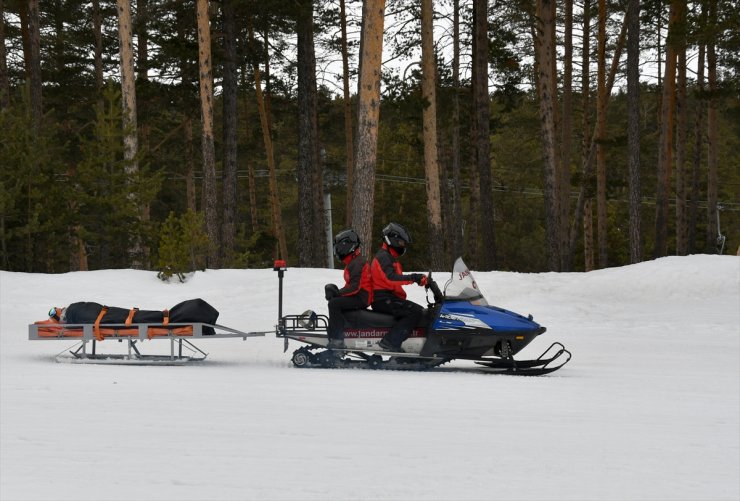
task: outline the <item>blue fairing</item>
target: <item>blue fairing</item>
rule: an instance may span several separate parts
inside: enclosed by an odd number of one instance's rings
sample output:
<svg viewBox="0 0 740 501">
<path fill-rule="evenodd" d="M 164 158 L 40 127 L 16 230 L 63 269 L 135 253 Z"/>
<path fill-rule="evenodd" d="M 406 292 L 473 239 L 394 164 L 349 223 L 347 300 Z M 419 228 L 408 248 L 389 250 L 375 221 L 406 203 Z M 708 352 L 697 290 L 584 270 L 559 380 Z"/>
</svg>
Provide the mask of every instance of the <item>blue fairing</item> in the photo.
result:
<svg viewBox="0 0 740 501">
<path fill-rule="evenodd" d="M 439 315 L 434 323 L 434 329 L 439 331 L 450 330 L 482 330 L 491 329 L 495 332 L 527 332 L 539 329 L 540 325 L 528 318 L 511 311 L 488 305 L 476 305 L 466 301 L 448 301 L 443 304 Z"/>
</svg>

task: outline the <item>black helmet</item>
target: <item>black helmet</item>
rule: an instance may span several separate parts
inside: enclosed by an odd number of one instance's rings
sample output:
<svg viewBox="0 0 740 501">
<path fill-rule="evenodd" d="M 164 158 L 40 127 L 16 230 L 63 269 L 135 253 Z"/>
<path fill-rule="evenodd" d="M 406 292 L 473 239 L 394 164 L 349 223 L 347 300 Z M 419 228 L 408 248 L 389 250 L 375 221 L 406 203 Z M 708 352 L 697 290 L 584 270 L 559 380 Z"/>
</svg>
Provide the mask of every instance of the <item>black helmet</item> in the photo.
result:
<svg viewBox="0 0 740 501">
<path fill-rule="evenodd" d="M 360 246 L 361 242 L 359 237 L 353 229 L 347 229 L 337 234 L 334 239 L 334 244 L 333 246 L 334 254 L 338 259 L 342 260 L 347 256 L 353 253 Z"/>
<path fill-rule="evenodd" d="M 382 231 L 383 239 L 385 243 L 397 250 L 402 255 L 405 251 L 406 245 L 412 243 L 412 238 L 406 229 L 398 223 L 390 222 Z"/>
</svg>

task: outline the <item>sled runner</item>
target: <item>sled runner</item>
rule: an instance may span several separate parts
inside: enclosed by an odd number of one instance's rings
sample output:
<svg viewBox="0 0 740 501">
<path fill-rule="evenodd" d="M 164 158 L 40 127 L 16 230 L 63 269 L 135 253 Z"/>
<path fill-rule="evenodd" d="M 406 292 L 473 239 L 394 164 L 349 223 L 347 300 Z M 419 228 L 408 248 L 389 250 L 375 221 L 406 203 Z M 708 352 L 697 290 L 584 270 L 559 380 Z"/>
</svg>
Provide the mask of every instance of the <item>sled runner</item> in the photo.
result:
<svg viewBox="0 0 740 501">
<path fill-rule="evenodd" d="M 65 308 L 56 308 L 50 311 L 50 319 L 29 324 L 29 340 L 72 340 L 78 342 L 70 349 L 66 349 L 55 357 L 58 362 L 139 365 L 180 365 L 190 362 L 204 360 L 208 354 L 193 344 L 192 339 L 215 338 L 242 338 L 264 336 L 266 332 L 244 332 L 217 324 L 218 311 L 200 298 L 178 304 L 170 310 L 158 311 L 146 311 L 133 308 L 129 310 L 101 305 L 97 303 L 74 303 Z M 139 349 L 144 340 L 167 339 L 171 342 L 169 354 L 143 354 Z M 100 352 L 98 344 L 106 340 L 126 342 L 126 353 Z M 109 343 L 101 346 L 109 347 Z"/>
<path fill-rule="evenodd" d="M 455 359 L 469 360 L 481 365 L 483 371 L 516 375 L 541 375 L 553 372 L 564 366 L 572 356 L 561 343 L 554 343 L 537 358 L 532 360 L 515 360 L 514 356 L 547 330 L 536 322 L 531 315 L 525 317 L 514 312 L 489 305 L 480 291 L 470 271 L 461 258 L 457 258 L 443 294 L 429 272 L 427 289 L 433 296 L 422 319 L 402 346 L 403 352 L 385 352 L 378 344 L 394 323 L 392 316 L 368 310 L 359 310 L 345 313 L 347 324 L 344 331 L 344 349 L 328 349 L 328 317 L 309 310 L 299 315 L 282 315 L 282 280 L 285 267 L 276 265 L 280 282 L 279 317 L 276 334 L 285 340 L 284 347 L 287 352 L 289 339 L 295 340 L 308 345 L 294 351 L 291 362 L 297 367 L 359 367 L 377 369 L 419 370 L 433 368 Z"/>
</svg>

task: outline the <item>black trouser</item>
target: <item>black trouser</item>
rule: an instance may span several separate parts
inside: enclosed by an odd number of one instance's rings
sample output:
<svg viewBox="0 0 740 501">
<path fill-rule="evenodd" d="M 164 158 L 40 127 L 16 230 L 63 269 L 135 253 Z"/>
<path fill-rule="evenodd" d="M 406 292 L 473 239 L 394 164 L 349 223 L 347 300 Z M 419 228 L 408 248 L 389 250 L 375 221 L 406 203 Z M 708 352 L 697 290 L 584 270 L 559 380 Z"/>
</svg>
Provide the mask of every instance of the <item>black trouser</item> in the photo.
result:
<svg viewBox="0 0 740 501">
<path fill-rule="evenodd" d="M 392 315 L 396 321 L 394 325 L 384 337 L 384 339 L 395 347 L 400 347 L 403 342 L 411 335 L 413 328 L 419 324 L 422 318 L 424 309 L 419 305 L 411 301 L 406 300 L 395 297 L 383 297 L 377 300 L 372 303 L 372 310 Z"/>
<path fill-rule="evenodd" d="M 356 294 L 352 296 L 341 296 L 332 298 L 328 303 L 329 316 L 328 335 L 329 339 L 344 339 L 343 332 L 346 320 L 343 314 L 345 311 L 363 309 L 367 308 L 364 300 Z"/>
</svg>

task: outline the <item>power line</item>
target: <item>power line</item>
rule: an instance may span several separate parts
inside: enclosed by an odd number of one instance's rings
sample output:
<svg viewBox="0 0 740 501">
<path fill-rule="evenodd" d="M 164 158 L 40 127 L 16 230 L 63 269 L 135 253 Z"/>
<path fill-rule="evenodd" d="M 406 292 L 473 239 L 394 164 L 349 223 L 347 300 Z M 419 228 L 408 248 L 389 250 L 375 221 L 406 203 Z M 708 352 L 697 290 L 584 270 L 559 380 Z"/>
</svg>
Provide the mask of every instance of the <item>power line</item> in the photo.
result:
<svg viewBox="0 0 740 501">
<path fill-rule="evenodd" d="M 399 184 L 420 185 L 426 185 L 426 178 L 377 173 L 375 174 L 376 182 L 387 182 Z M 492 187 L 492 191 L 500 193 L 515 194 L 545 198 L 544 190 L 540 188 L 528 187 L 514 187 L 502 185 Z M 720 202 L 720 210 L 730 212 L 740 212 L 740 203 L 734 202 Z M 333 173 L 329 184 L 346 185 L 346 179 L 343 173 Z M 656 197 L 642 196 L 640 204 L 649 205 L 655 205 Z M 277 175 L 283 176 L 290 175 L 296 177 L 295 169 L 278 169 Z M 270 174 L 267 169 L 254 170 L 254 177 L 266 177 Z M 628 204 L 630 200 L 622 198 L 609 198 L 607 202 L 612 202 Z M 701 208 L 708 208 L 708 200 L 699 200 L 696 205 Z M 236 176 L 243 179 L 248 177 L 246 170 L 239 170 Z M 571 191 L 570 198 L 576 200 L 579 196 L 579 191 Z M 461 189 L 470 191 L 470 184 L 461 182 Z M 446 185 L 451 189 L 453 185 L 451 179 L 447 179 Z M 671 200 L 668 205 L 675 206 L 675 200 Z M 203 179 L 199 174 L 195 179 Z M 221 177 L 217 171 L 217 178 Z"/>
</svg>

